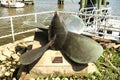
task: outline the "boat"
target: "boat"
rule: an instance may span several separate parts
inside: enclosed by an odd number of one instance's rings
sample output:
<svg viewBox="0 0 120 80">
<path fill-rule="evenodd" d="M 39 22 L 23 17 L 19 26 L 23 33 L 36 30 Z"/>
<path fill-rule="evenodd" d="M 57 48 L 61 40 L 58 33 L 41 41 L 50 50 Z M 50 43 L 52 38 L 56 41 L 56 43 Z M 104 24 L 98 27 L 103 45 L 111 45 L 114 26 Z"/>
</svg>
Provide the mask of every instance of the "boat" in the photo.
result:
<svg viewBox="0 0 120 80">
<path fill-rule="evenodd" d="M 21 2 L 11 1 L 13 2 L 5 0 L 1 0 L 1 4 L 4 8 L 5 7 L 18 8 L 24 7 L 25 5 L 25 4 Z"/>
</svg>

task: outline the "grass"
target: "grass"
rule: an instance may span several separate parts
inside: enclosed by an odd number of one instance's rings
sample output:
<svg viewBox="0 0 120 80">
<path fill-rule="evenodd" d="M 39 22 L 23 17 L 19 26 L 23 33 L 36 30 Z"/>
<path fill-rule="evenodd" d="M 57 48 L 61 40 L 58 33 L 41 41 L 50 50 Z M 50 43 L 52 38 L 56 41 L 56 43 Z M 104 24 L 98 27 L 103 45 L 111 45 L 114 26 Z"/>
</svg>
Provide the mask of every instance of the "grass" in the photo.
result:
<svg viewBox="0 0 120 80">
<path fill-rule="evenodd" d="M 90 74 L 84 77 L 86 78 L 83 79 L 90 80 L 120 80 L 120 76 L 119 78 L 120 74 L 120 52 L 119 52 L 114 49 L 105 49 L 102 56 L 98 59 L 95 63 L 99 71 L 99 73 L 96 73 Z"/>
<path fill-rule="evenodd" d="M 101 74 L 101 75 L 100 79 L 105 80 L 103 79 L 110 80 L 120 80 L 120 76 L 119 78 L 120 74 L 120 53 L 118 52 L 114 49 L 108 50 L 110 49 L 106 49 L 103 54 L 104 55 L 100 57 L 98 61 L 96 61 L 96 64 Z"/>
</svg>

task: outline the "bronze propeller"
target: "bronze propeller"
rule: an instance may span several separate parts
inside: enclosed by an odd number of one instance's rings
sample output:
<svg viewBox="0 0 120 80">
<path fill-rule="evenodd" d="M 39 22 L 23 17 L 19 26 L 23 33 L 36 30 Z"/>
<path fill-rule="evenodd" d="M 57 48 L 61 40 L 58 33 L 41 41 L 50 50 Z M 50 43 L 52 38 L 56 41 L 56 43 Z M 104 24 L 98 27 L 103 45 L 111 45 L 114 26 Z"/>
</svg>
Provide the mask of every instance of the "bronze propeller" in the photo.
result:
<svg viewBox="0 0 120 80">
<path fill-rule="evenodd" d="M 50 46 L 55 49 L 58 50 L 60 50 L 62 53 L 63 54 L 67 56 L 68 58 L 77 63 L 87 63 L 92 62 L 98 59 L 101 55 L 103 51 L 103 50 L 102 46 L 95 41 L 90 38 L 86 37 L 87 36 L 80 35 L 83 31 L 85 28 L 85 26 L 82 20 L 83 19 L 81 19 L 76 15 L 72 15 L 64 16 L 60 15 L 58 11 L 56 11 L 52 19 L 50 26 L 48 28 L 44 27 L 46 28 L 44 29 L 48 29 L 48 36 L 49 42 L 44 46 L 40 48 L 34 50 L 28 51 L 30 52 L 25 53 L 20 57 L 20 61 L 23 65 L 27 65 L 32 63 L 38 59 L 38 58 L 42 56 L 42 55 Z M 43 24 L 42 27 L 38 26 L 36 26 L 37 28 L 42 29 L 44 28 Z"/>
</svg>

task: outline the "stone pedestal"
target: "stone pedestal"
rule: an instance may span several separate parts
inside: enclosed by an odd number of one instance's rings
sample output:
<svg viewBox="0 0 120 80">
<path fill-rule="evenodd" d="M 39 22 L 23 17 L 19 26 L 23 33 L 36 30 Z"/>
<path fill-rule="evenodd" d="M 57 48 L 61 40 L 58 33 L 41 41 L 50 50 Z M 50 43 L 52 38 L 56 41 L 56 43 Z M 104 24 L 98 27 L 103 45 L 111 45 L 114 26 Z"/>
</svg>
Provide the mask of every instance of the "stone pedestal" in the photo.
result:
<svg viewBox="0 0 120 80">
<path fill-rule="evenodd" d="M 34 66 L 30 71 L 30 75 L 35 78 L 36 77 L 44 76 L 48 76 L 52 74 L 54 76 L 61 76 L 59 75 L 63 76 L 61 75 L 67 76 L 80 74 L 78 75 L 84 75 L 89 73 L 93 73 L 93 72 L 97 71 L 97 69 L 95 65 L 96 64 L 91 63 L 85 64 L 81 64 L 73 63 L 72 61 L 68 60 L 66 60 L 62 54 L 61 55 L 60 51 L 47 50 L 44 54 L 40 59 Z"/>
</svg>

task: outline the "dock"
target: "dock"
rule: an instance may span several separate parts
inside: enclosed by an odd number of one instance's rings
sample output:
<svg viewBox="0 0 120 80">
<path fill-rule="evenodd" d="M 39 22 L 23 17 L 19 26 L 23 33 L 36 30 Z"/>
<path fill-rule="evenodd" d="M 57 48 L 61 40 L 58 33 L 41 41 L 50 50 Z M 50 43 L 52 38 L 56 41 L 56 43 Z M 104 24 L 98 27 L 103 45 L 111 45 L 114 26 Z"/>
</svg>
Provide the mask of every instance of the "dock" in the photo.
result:
<svg viewBox="0 0 120 80">
<path fill-rule="evenodd" d="M 32 4 L 33 5 L 34 4 L 34 0 L 17 0 L 18 2 L 22 2 L 26 4 L 27 5 Z"/>
</svg>

